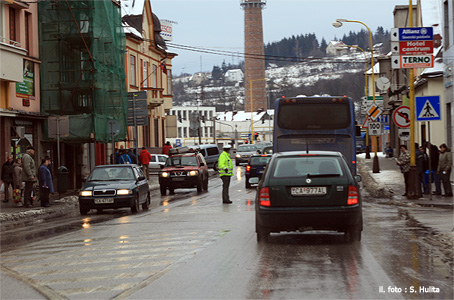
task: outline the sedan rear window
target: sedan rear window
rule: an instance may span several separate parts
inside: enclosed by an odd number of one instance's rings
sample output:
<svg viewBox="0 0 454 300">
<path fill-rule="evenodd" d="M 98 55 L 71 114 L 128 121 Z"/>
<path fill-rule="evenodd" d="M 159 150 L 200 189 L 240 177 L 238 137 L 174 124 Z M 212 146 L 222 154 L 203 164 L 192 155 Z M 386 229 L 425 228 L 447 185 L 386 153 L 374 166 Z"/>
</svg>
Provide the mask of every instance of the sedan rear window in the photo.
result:
<svg viewBox="0 0 454 300">
<path fill-rule="evenodd" d="M 237 151 L 242 152 L 252 152 L 257 150 L 256 146 L 248 145 L 244 145 L 239 146 Z"/>
<path fill-rule="evenodd" d="M 249 164 L 249 165 L 254 166 L 265 166 L 268 162 L 270 160 L 271 156 L 265 156 L 263 157 L 251 157 Z"/>
<path fill-rule="evenodd" d="M 273 177 L 278 178 L 286 177 L 305 176 L 313 177 L 318 176 L 343 176 L 343 172 L 340 164 L 338 159 L 334 157 L 301 156 L 303 157 L 289 157 L 281 158 L 277 159 L 276 163 L 276 167 L 274 169 Z"/>
</svg>

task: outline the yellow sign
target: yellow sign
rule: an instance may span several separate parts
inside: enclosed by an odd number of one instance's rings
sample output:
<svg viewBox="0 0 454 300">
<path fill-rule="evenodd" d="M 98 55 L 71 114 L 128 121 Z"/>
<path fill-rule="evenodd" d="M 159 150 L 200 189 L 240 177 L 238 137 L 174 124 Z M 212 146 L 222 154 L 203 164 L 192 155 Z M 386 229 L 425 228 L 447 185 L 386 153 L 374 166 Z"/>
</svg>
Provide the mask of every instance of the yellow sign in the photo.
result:
<svg viewBox="0 0 454 300">
<path fill-rule="evenodd" d="M 375 121 L 380 115 L 381 115 L 382 111 L 377 105 L 373 104 L 372 104 L 370 108 L 368 110 L 368 115 L 371 119 Z"/>
</svg>

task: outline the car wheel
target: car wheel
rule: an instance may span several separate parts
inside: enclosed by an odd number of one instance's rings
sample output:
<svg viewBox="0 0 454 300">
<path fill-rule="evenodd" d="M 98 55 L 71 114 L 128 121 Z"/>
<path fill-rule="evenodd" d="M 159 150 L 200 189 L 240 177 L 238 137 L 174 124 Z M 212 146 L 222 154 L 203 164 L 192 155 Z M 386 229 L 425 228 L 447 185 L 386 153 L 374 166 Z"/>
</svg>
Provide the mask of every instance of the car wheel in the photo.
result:
<svg viewBox="0 0 454 300">
<path fill-rule="evenodd" d="M 149 210 L 150 202 L 150 196 L 148 192 L 147 197 L 146 201 L 142 204 L 142 209 L 145 210 Z"/>
<path fill-rule="evenodd" d="M 251 184 L 249 182 L 249 178 L 248 177 L 244 178 L 246 179 L 245 184 L 245 188 L 247 189 L 251 188 Z"/>
<path fill-rule="evenodd" d="M 344 239 L 345 241 L 350 243 L 359 242 L 361 241 L 361 235 L 362 233 L 360 228 L 354 227 L 355 228 L 350 228 L 345 232 Z"/>
<path fill-rule="evenodd" d="M 268 242 L 269 238 L 270 232 L 266 230 L 263 227 L 259 226 L 256 222 L 257 243 L 264 243 Z"/>
<path fill-rule="evenodd" d="M 90 209 L 88 209 L 82 206 L 79 207 L 80 213 L 82 215 L 87 215 Z"/>
<path fill-rule="evenodd" d="M 218 171 L 218 161 L 216 161 L 213 166 L 213 170 L 216 171 Z"/>
<path fill-rule="evenodd" d="M 170 195 L 174 195 L 175 194 L 174 189 L 173 187 L 169 187 L 169 193 Z"/>
<path fill-rule="evenodd" d="M 208 178 L 207 176 L 206 180 L 203 181 L 203 190 L 207 191 L 208 189 Z"/>
<path fill-rule="evenodd" d="M 203 184 L 202 179 L 199 179 L 197 183 L 197 192 L 200 193 L 202 192 L 202 186 Z"/>
<path fill-rule="evenodd" d="M 166 187 L 164 186 L 160 186 L 160 192 L 162 196 L 165 196 L 166 194 Z"/>
<path fill-rule="evenodd" d="M 137 195 L 136 197 L 131 205 L 131 212 L 134 214 L 138 212 L 139 210 L 139 200 Z"/>
</svg>

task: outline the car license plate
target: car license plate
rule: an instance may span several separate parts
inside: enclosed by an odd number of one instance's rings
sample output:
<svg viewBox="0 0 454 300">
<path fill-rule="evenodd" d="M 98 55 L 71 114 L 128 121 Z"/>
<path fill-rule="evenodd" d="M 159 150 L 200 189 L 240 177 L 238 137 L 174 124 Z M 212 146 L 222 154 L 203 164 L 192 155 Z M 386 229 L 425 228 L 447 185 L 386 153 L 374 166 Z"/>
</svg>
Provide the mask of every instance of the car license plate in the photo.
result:
<svg viewBox="0 0 454 300">
<path fill-rule="evenodd" d="M 175 177 L 177 178 L 172 178 L 173 181 L 184 181 L 184 178 L 182 177 Z"/>
<path fill-rule="evenodd" d="M 321 195 L 325 195 L 327 190 L 326 187 L 292 187 L 291 190 L 291 195 L 294 196 L 302 196 Z"/>
<path fill-rule="evenodd" d="M 103 204 L 110 203 L 114 203 L 114 198 L 102 198 L 98 199 L 94 199 L 94 203 L 97 204 Z"/>
</svg>

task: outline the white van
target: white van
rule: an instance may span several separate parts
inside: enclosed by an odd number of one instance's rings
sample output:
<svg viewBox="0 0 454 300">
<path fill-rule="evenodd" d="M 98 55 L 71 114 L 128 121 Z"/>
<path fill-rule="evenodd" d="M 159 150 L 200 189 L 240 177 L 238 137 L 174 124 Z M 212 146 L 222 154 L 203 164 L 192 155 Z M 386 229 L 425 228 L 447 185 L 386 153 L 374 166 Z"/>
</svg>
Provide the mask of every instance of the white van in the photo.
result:
<svg viewBox="0 0 454 300">
<path fill-rule="evenodd" d="M 204 157 L 208 166 L 209 167 L 214 169 L 215 170 L 219 169 L 218 168 L 218 159 L 221 153 L 217 145 L 213 144 L 201 144 L 203 145 L 198 145 L 190 146 L 190 148 L 199 148 L 201 153 Z"/>
</svg>

